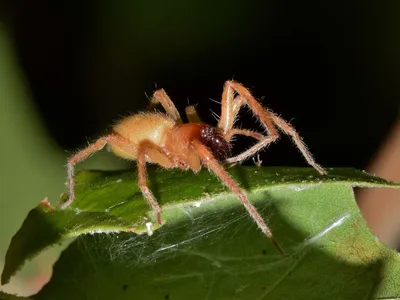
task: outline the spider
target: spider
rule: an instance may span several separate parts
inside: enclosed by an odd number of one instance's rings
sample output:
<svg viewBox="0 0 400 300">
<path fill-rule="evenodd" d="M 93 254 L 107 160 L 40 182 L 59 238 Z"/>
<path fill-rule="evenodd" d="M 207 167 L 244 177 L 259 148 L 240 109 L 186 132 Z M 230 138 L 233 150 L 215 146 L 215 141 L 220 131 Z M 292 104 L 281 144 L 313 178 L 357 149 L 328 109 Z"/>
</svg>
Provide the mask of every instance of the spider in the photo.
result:
<svg viewBox="0 0 400 300">
<path fill-rule="evenodd" d="M 161 208 L 147 185 L 146 163 L 155 163 L 165 168 L 171 168 L 190 169 L 196 173 L 200 171 L 202 164 L 212 172 L 232 191 L 245 207 L 251 217 L 262 231 L 272 242 L 279 252 L 284 253 L 261 216 L 243 191 L 224 168 L 222 164 L 233 164 L 241 162 L 252 156 L 265 147 L 279 138 L 279 130 L 290 136 L 309 164 L 321 174 L 326 174 L 323 168 L 316 163 L 301 138 L 292 126 L 271 111 L 265 108 L 254 98 L 249 90 L 240 83 L 233 81 L 227 81 L 223 87 L 221 115 L 216 128 L 200 121 L 194 106 L 188 106 L 185 111 L 189 122 L 184 124 L 181 117 L 172 101 L 163 89 L 155 91 L 151 100 L 150 109 L 158 104 L 162 105 L 167 113 L 153 112 L 146 112 L 135 114 L 123 119 L 114 126 L 111 134 L 102 137 L 68 159 L 67 167 L 69 191 L 69 199 L 63 204 L 62 208 L 69 206 L 75 198 L 74 166 L 108 144 L 114 154 L 123 158 L 137 161 L 138 175 L 138 184 L 144 197 L 157 215 L 157 223 L 161 224 Z M 265 129 L 267 135 L 252 131 L 233 127 L 239 111 L 246 104 Z M 257 142 L 247 150 L 236 156 L 231 157 L 231 140 L 234 135 L 241 135 L 254 138 Z"/>
</svg>

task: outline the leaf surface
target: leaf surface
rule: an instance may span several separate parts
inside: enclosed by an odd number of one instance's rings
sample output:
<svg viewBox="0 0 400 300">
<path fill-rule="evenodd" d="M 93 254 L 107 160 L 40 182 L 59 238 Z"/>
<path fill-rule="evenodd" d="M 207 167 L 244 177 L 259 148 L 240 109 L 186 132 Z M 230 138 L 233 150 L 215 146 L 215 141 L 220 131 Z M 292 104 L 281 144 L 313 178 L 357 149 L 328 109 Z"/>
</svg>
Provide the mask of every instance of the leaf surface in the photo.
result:
<svg viewBox="0 0 400 300">
<path fill-rule="evenodd" d="M 28 260 L 46 248 L 70 237 L 78 237 L 63 254 L 55 266 L 52 281 L 33 299 L 111 299 L 261 299 L 375 299 L 400 296 L 400 264 L 399 255 L 378 242 L 370 232 L 355 203 L 352 187 L 394 187 L 399 186 L 362 172 L 351 169 L 328 169 L 328 176 L 321 176 L 310 168 L 272 168 L 236 167 L 229 171 L 246 191 L 271 228 L 285 252 L 283 256 L 278 254 L 250 218 L 241 204 L 214 176 L 205 171 L 196 174 L 149 168 L 149 185 L 163 208 L 163 226 L 156 228 L 153 215 L 138 189 L 135 171 L 112 172 L 84 171 L 77 175 L 76 199 L 67 210 L 53 209 L 43 203 L 29 213 L 24 223 L 13 239 L 8 251 L 2 277 L 3 284 Z M 152 222 L 154 234 L 149 237 L 146 224 Z"/>
</svg>

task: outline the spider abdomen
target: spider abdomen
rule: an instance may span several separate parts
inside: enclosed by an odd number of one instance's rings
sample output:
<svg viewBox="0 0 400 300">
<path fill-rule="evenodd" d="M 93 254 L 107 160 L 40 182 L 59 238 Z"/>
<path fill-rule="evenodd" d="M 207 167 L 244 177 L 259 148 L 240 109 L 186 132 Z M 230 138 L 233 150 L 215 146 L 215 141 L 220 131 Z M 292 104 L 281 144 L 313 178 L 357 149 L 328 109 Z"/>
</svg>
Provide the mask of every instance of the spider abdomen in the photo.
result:
<svg viewBox="0 0 400 300">
<path fill-rule="evenodd" d="M 139 113 L 126 118 L 117 123 L 113 128 L 114 133 L 127 140 L 130 144 L 119 145 L 115 143 L 110 143 L 111 150 L 118 156 L 128 159 L 136 159 L 137 157 L 138 147 L 141 142 L 148 141 L 153 143 L 161 147 L 164 147 L 166 138 L 166 132 L 170 131 L 174 126 L 175 122 L 165 114 L 157 113 Z"/>
</svg>

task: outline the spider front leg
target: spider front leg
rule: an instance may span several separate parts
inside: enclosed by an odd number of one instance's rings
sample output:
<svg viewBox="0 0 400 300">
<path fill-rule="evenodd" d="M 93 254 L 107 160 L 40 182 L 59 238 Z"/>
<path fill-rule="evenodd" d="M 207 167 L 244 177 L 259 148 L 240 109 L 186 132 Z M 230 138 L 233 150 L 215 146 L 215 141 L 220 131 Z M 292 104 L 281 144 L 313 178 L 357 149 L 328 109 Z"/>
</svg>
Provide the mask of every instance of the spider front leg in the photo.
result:
<svg viewBox="0 0 400 300">
<path fill-rule="evenodd" d="M 285 133 L 290 136 L 309 164 L 317 170 L 321 174 L 326 174 L 326 172 L 320 165 L 316 163 L 313 157 L 294 128 L 288 123 L 270 111 L 262 107 L 262 106 L 252 95 L 248 89 L 238 82 L 230 81 L 226 81 L 222 98 L 222 106 L 221 119 L 218 125 L 223 131 L 225 135 L 228 135 L 230 130 L 232 130 L 233 122 L 239 109 L 237 105 L 241 106 L 245 104 L 249 106 L 255 116 L 258 118 L 269 135 L 242 153 L 234 157 L 227 159 L 227 163 L 233 163 L 241 161 L 255 154 L 260 150 L 279 138 L 279 134 L 275 126 L 275 125 Z M 240 97 L 233 98 L 236 92 Z M 235 103 L 236 99 L 240 99 L 240 103 Z"/>
<path fill-rule="evenodd" d="M 151 191 L 147 185 L 147 172 L 146 167 L 147 157 L 151 160 L 151 156 L 160 158 L 162 156 L 169 161 L 169 166 L 164 163 L 165 167 L 173 167 L 174 163 L 171 158 L 166 155 L 162 149 L 153 143 L 149 141 L 145 141 L 140 144 L 138 150 L 137 164 L 138 168 L 138 184 L 141 191 L 143 195 L 151 206 L 155 213 L 157 217 L 157 221 L 160 225 L 162 224 L 161 215 L 161 209 L 158 203 L 154 197 Z"/>
<path fill-rule="evenodd" d="M 122 144 L 120 145 L 129 144 L 125 139 L 119 136 L 115 135 L 110 135 L 99 138 L 99 139 L 68 159 L 67 168 L 69 199 L 62 204 L 61 208 L 68 207 L 73 201 L 75 197 L 75 189 L 74 170 L 74 166 L 78 163 L 84 160 L 94 153 L 100 151 L 103 147 L 109 143 Z"/>
<path fill-rule="evenodd" d="M 265 139 L 265 136 L 260 133 L 256 132 L 250 130 L 233 128 L 234 129 L 229 130 L 227 134 L 225 135 L 225 139 L 228 141 L 230 141 L 234 135 L 241 135 L 251 137 L 259 141 Z"/>
<path fill-rule="evenodd" d="M 200 157 L 205 166 L 211 171 L 232 191 L 245 207 L 251 217 L 255 222 L 261 230 L 272 242 L 277 250 L 283 255 L 283 251 L 282 249 L 269 228 L 266 224 L 261 216 L 245 194 L 238 185 L 232 178 L 229 174 L 215 158 L 206 146 L 204 146 L 199 140 L 195 140 L 191 143 L 193 147 Z"/>
<path fill-rule="evenodd" d="M 284 120 L 273 113 L 271 111 L 270 113 L 274 123 L 276 124 L 278 128 L 291 137 L 293 141 L 297 147 L 301 152 L 308 163 L 310 165 L 316 169 L 321 175 L 324 175 L 328 173 L 320 166 L 320 165 L 316 163 L 312 155 L 293 126 L 292 126 Z"/>
<path fill-rule="evenodd" d="M 222 96 L 221 109 L 221 117 L 218 126 L 222 131 L 228 141 L 232 136 L 237 134 L 251 136 L 259 140 L 257 143 L 242 153 L 234 157 L 228 158 L 225 162 L 232 164 L 242 161 L 252 156 L 265 147 L 279 138 L 279 134 L 266 110 L 258 103 L 247 89 L 243 87 L 245 90 L 238 90 L 238 88 L 233 81 L 227 81 L 225 84 Z M 233 128 L 234 122 L 241 107 L 246 104 L 249 106 L 255 116 L 256 115 L 267 132 L 268 136 L 262 135 L 262 139 L 258 133 L 253 133 L 250 131 Z M 234 97 L 236 93 L 240 94 L 236 97 Z"/>
</svg>

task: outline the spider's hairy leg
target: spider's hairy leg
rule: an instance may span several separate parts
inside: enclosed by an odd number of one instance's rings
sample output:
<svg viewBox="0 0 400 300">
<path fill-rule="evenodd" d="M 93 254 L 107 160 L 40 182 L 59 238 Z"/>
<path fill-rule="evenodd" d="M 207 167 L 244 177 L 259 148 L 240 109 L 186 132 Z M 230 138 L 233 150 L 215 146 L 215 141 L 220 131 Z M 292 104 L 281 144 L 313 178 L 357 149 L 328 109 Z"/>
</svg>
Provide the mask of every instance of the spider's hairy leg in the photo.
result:
<svg viewBox="0 0 400 300">
<path fill-rule="evenodd" d="M 261 216 L 245 194 L 238 185 L 227 172 L 222 166 L 214 157 L 207 147 L 203 145 L 199 140 L 193 140 L 192 144 L 194 148 L 207 168 L 211 171 L 232 191 L 245 207 L 251 217 L 255 222 L 261 230 L 272 242 L 277 250 L 283 255 L 283 251 L 282 249 L 269 228 L 266 224 Z"/>
<path fill-rule="evenodd" d="M 146 199 L 156 214 L 157 218 L 157 222 L 161 225 L 162 222 L 161 217 L 161 210 L 160 206 L 154 197 L 151 191 L 147 185 L 146 156 L 151 152 L 154 156 L 157 152 L 157 155 L 164 155 L 170 162 L 172 167 L 173 161 L 167 156 L 161 148 L 149 141 L 145 141 L 139 144 L 137 161 L 138 173 L 138 184 L 141 191 L 143 195 Z"/>
<path fill-rule="evenodd" d="M 244 129 L 232 128 L 225 136 L 226 140 L 229 141 L 231 140 L 234 135 L 241 135 L 251 137 L 257 140 L 261 140 L 265 138 L 265 136 L 260 133 L 249 130 Z"/>
<path fill-rule="evenodd" d="M 227 159 L 227 163 L 231 164 L 242 161 L 252 156 L 265 147 L 279 138 L 279 133 L 275 127 L 271 118 L 269 111 L 263 108 L 261 104 L 253 97 L 249 90 L 239 83 L 232 81 L 227 81 L 225 84 L 222 96 L 222 103 L 221 120 L 218 126 L 224 133 L 228 137 L 236 134 L 240 134 L 242 133 L 235 133 L 238 129 L 232 129 L 234 123 L 234 119 L 242 106 L 246 104 L 261 123 L 268 134 L 251 147 L 239 155 Z M 248 135 L 248 132 L 242 131 L 243 135 Z M 239 94 L 234 98 L 235 93 Z M 229 132 L 233 130 L 233 134 Z"/>
<path fill-rule="evenodd" d="M 308 163 L 310 165 L 316 169 L 321 175 L 324 175 L 328 173 L 320 166 L 320 165 L 316 163 L 312 155 L 293 126 L 292 126 L 287 122 L 273 113 L 271 113 L 271 116 L 273 120 L 277 127 L 283 131 L 286 134 L 290 136 L 297 147 L 301 152 Z"/>
<path fill-rule="evenodd" d="M 260 150 L 279 138 L 279 134 L 275 126 L 276 126 L 292 138 L 294 142 L 305 158 L 307 162 L 321 174 L 326 174 L 326 171 L 319 165 L 315 161 L 313 157 L 294 128 L 288 123 L 270 111 L 262 107 L 262 105 L 254 98 L 249 90 L 240 83 L 233 81 L 226 81 L 223 95 L 233 95 L 235 92 L 239 94 L 241 100 L 247 104 L 255 116 L 259 119 L 269 135 L 265 137 L 265 139 L 261 140 L 250 148 L 237 156 L 227 159 L 227 163 L 234 163 L 245 159 L 255 154 Z M 235 106 L 232 104 L 231 109 Z"/>
<path fill-rule="evenodd" d="M 234 89 L 229 88 L 228 89 L 226 83 L 223 90 L 223 91 L 221 103 L 221 115 L 217 126 L 222 130 L 223 134 L 227 134 L 228 131 L 233 127 L 236 116 L 240 108 L 240 104 L 235 114 L 234 103 L 234 97 L 235 93 Z"/>
<path fill-rule="evenodd" d="M 74 155 L 68 159 L 67 167 L 68 185 L 69 195 L 69 199 L 64 203 L 63 203 L 61 207 L 64 208 L 70 205 L 73 201 L 75 197 L 75 193 L 74 166 L 78 163 L 84 160 L 94 153 L 99 151 L 104 148 L 105 145 L 109 143 L 122 144 L 127 144 L 128 141 L 121 137 L 117 135 L 109 135 L 100 138 L 96 141 Z"/>
<path fill-rule="evenodd" d="M 159 102 L 165 110 L 172 118 L 175 122 L 179 124 L 182 123 L 182 119 L 176 107 L 170 98 L 167 94 L 164 89 L 160 89 L 156 91 L 155 91 L 152 97 L 150 104 L 148 108 L 149 110 L 154 109 L 155 105 L 156 106 Z"/>
</svg>

